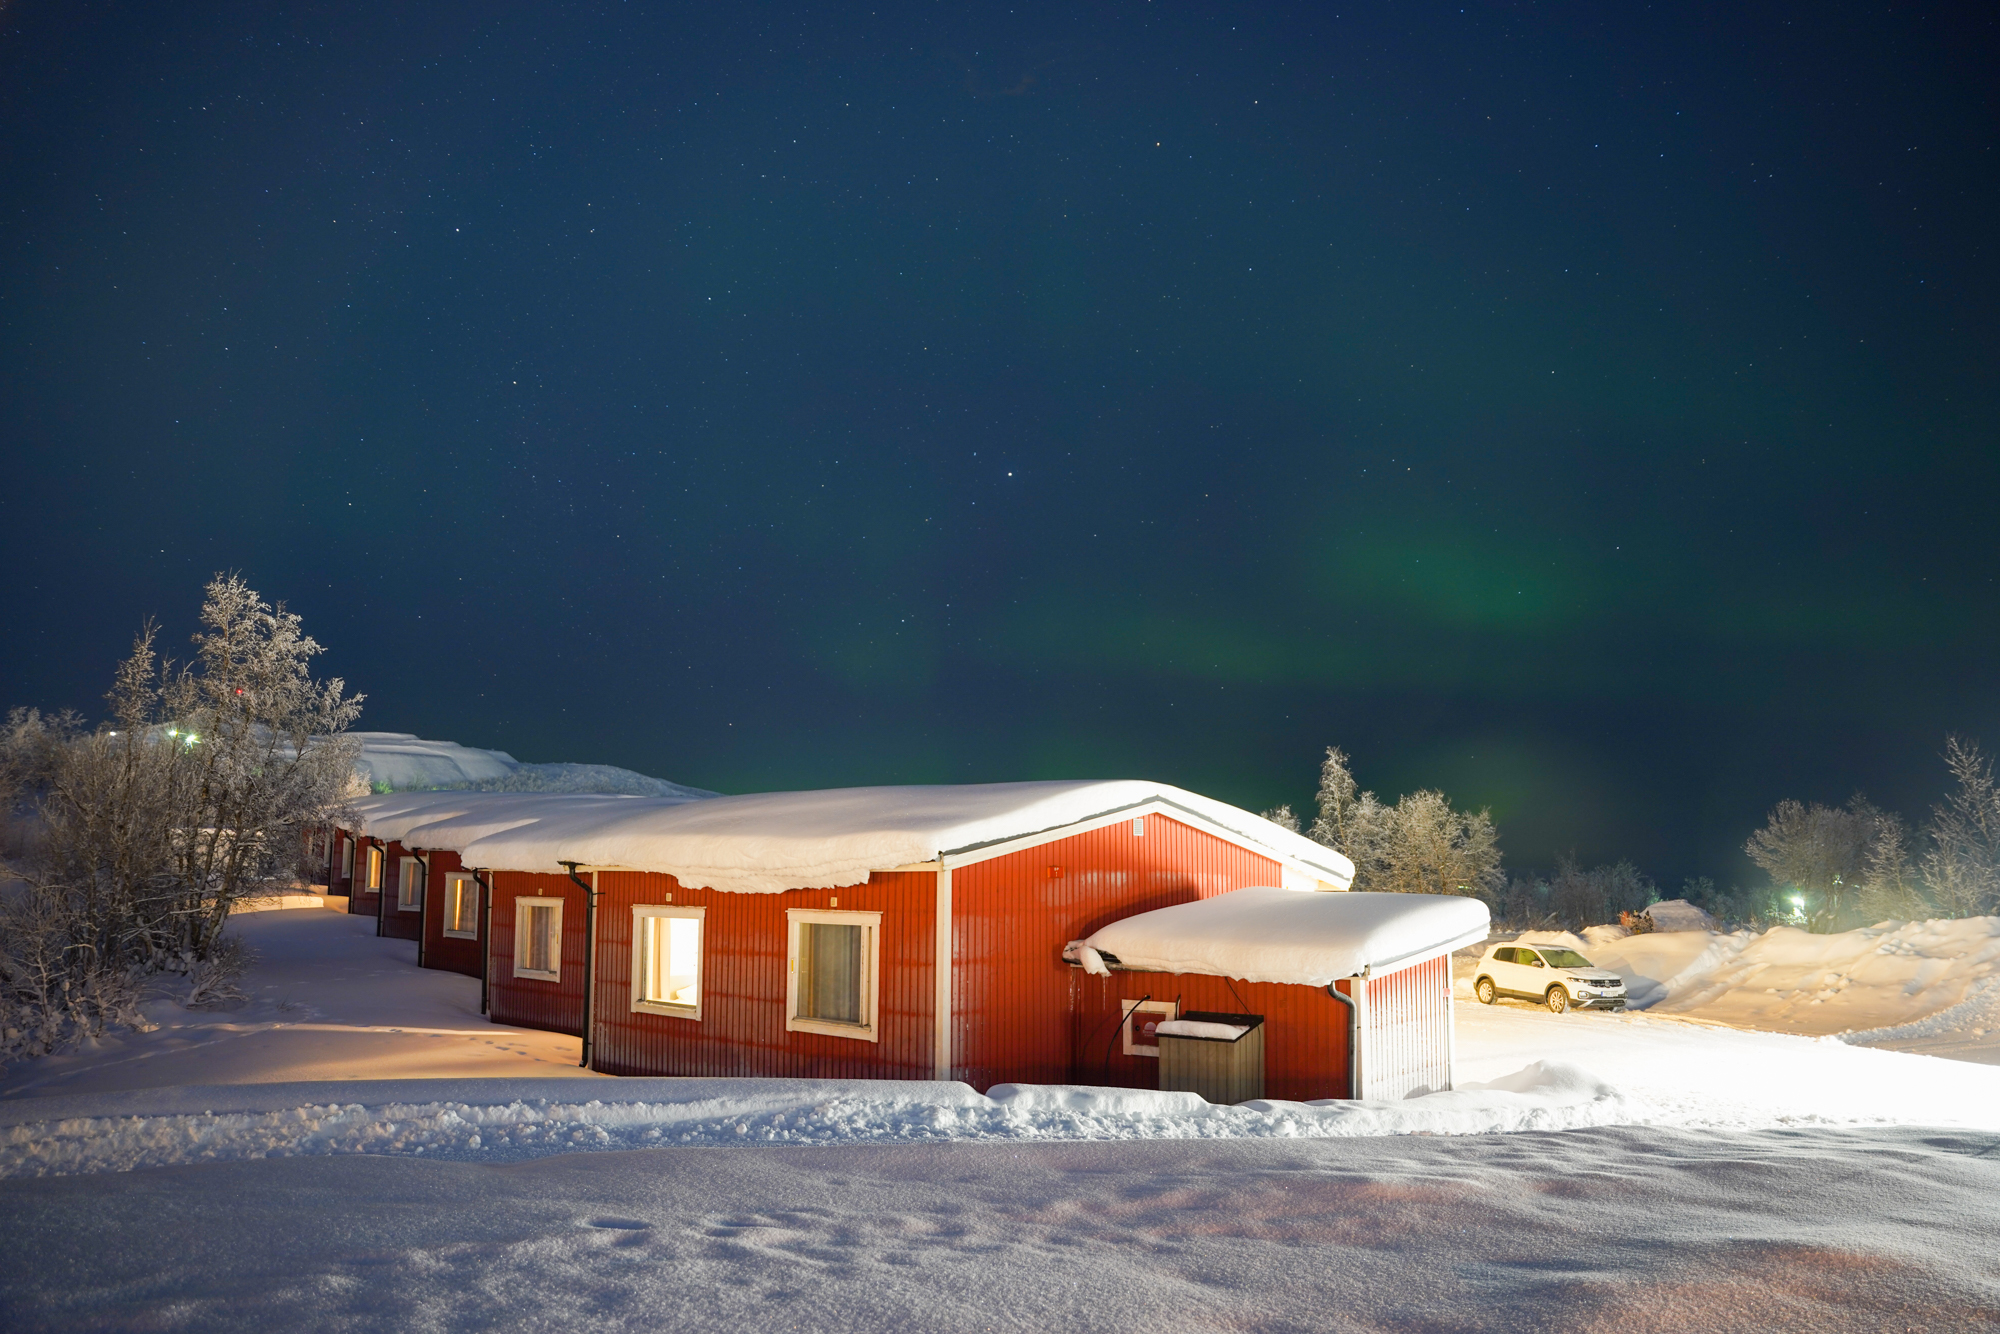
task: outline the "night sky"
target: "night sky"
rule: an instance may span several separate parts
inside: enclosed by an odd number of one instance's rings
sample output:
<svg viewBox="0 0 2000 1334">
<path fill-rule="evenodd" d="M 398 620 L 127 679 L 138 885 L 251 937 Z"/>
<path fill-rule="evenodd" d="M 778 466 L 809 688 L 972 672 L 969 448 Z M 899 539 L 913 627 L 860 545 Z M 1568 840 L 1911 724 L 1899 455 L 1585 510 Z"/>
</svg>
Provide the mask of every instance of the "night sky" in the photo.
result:
<svg viewBox="0 0 2000 1334">
<path fill-rule="evenodd" d="M 1996 675 L 2000 162 L 1992 11 L 1849 5 L 1115 5 L 103 4 L 16 0 L 0 9 L 0 538 L 11 612 L 0 638 L 0 703 L 101 710 L 113 663 L 148 614 L 184 643 L 206 577 L 229 568 L 303 614 L 330 671 L 369 695 L 362 725 L 506 749 L 522 759 L 608 762 L 716 790 L 1069 777 L 1155 777 L 1251 807 L 1309 803 L 1323 747 L 1340 743 L 1384 797 L 1427 785 L 1494 811 L 1511 868 L 1631 857 L 1673 892 L 1684 875 L 1753 882 L 1739 845 L 1775 799 L 1870 796 L 1918 817 L 1941 790 L 1948 730 L 2000 743 Z"/>
</svg>

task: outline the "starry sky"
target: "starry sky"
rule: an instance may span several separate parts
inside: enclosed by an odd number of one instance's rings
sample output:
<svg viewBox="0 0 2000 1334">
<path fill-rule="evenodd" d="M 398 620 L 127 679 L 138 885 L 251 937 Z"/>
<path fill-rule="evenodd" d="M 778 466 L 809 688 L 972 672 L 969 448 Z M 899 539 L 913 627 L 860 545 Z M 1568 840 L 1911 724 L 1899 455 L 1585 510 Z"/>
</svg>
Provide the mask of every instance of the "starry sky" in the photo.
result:
<svg viewBox="0 0 2000 1334">
<path fill-rule="evenodd" d="M 1998 500 L 1995 23 L 1984 7 L 1109 3 L 975 5 L 12 3 L 0 8 L 0 531 L 12 617 L 0 641 L 0 702 L 100 712 L 112 665 L 149 614 L 182 639 L 209 574 L 228 568 L 303 614 L 330 671 L 369 696 L 362 725 L 506 749 L 524 760 L 601 761 L 719 790 L 1093 776 L 1160 778 L 1251 807 L 1309 803 L 1324 746 L 1339 743 L 1383 796 L 1432 785 L 1494 812 L 1511 868 L 1630 857 L 1660 880 L 1754 881 L 1739 846 L 1775 799 L 1869 796 L 1917 817 L 1941 791 L 1947 731 L 2000 743 L 1994 503 Z"/>
</svg>

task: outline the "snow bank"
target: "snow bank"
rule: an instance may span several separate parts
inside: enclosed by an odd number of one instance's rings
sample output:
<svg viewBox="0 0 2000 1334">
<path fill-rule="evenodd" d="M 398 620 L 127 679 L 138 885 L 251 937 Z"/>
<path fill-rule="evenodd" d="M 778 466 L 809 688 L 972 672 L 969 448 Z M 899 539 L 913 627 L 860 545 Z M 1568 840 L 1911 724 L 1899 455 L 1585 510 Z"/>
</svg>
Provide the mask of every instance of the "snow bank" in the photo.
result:
<svg viewBox="0 0 2000 1334">
<path fill-rule="evenodd" d="M 1238 1106 L 1213 1106 L 1192 1093 L 1071 1086 L 998 1085 L 985 1097 L 961 1083 L 750 1079 L 631 1079 L 590 1086 L 587 1101 L 571 1081 L 495 1080 L 363 1084 L 234 1086 L 0 1103 L 0 1178 L 80 1174 L 215 1161 L 358 1153 L 499 1162 L 583 1150 L 689 1145 L 1343 1137 L 1417 1133 L 1470 1134 L 1611 1124 L 1627 1116 L 1615 1091 L 1570 1066 L 1538 1063 L 1503 1081 L 1399 1102 L 1251 1102 Z M 169 1094 L 182 1110 L 122 1112 L 117 1105 L 150 1106 Z"/>
<path fill-rule="evenodd" d="M 1371 967 L 1382 967 L 1484 940 L 1491 927 L 1487 905 L 1469 897 L 1386 893 L 1302 894 L 1271 887 L 1254 887 L 1134 915 L 1098 929 L 1083 944 L 1133 969 L 1225 976 L 1250 981 L 1323 986 Z"/>
<path fill-rule="evenodd" d="M 1714 919 L 1703 910 L 1681 898 L 1654 903 L 1645 909 L 1644 914 L 1652 923 L 1656 931 L 1665 932 L 1698 931 L 1713 931 L 1717 925 Z"/>
<path fill-rule="evenodd" d="M 497 870 L 548 872 L 565 862 L 670 873 L 684 885 L 737 892 L 778 892 L 798 888 L 833 888 L 865 882 L 869 873 L 953 857 L 974 861 L 985 847 L 1109 816 L 1155 811 L 1220 830 L 1341 888 L 1351 881 L 1352 867 L 1345 857 L 1244 810 L 1166 785 L 1135 781 L 1083 781 L 863 788 L 716 797 L 696 801 L 667 798 L 618 798 L 594 803 L 574 795 L 413 793 L 401 804 L 384 797 L 357 803 L 374 832 L 404 820 L 419 845 L 456 850 L 468 865 Z"/>
<path fill-rule="evenodd" d="M 2000 971 L 2000 916 L 1887 923 L 1836 934 L 1816 934 L 1781 925 L 1761 933 L 1657 932 L 1631 935 L 1614 928 L 1591 928 L 1582 939 L 1568 932 L 1527 932 L 1519 938 L 1523 943 L 1565 945 L 1626 978 L 1631 1006 L 1665 1014 L 1684 1014 L 1741 1027 L 1826 1035 L 1847 1034 L 1862 1042 L 1866 1033 L 1891 1032 L 1920 1036 L 1912 1027 L 1948 1011 L 1958 1017 L 1942 1021 L 1976 1038 L 2000 1027 L 1979 1018 L 1988 1012 L 1976 1000 Z"/>
</svg>

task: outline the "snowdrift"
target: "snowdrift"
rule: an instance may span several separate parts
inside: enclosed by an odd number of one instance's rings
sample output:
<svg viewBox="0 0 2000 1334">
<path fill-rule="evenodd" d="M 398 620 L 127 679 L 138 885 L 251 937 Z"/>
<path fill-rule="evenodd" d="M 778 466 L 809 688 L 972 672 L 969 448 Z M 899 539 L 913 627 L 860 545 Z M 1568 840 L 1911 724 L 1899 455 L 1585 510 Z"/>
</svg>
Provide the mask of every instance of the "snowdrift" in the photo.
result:
<svg viewBox="0 0 2000 1334">
<path fill-rule="evenodd" d="M 1702 1018 L 1740 1027 L 1809 1034 L 1844 1035 L 1857 1042 L 1881 1040 L 1883 1035 L 1938 1036 L 1949 1031 L 1981 1038 L 2000 1024 L 2000 996 L 1993 979 L 2000 974 L 2000 916 L 1889 923 L 1824 936 L 1781 925 L 1762 933 L 1660 932 L 1631 935 L 1619 927 L 1591 927 L 1580 936 L 1566 932 L 1527 932 L 1520 940 L 1566 946 L 1625 976 L 1632 1008 Z"/>
<path fill-rule="evenodd" d="M 718 795 L 610 765 L 567 763 L 524 764 L 506 752 L 469 747 L 454 742 L 424 739 L 411 734 L 387 732 L 355 732 L 347 734 L 363 743 L 355 778 L 368 790 L 382 792 L 449 790 L 570 793 L 606 793 L 687 799 Z"/>
</svg>

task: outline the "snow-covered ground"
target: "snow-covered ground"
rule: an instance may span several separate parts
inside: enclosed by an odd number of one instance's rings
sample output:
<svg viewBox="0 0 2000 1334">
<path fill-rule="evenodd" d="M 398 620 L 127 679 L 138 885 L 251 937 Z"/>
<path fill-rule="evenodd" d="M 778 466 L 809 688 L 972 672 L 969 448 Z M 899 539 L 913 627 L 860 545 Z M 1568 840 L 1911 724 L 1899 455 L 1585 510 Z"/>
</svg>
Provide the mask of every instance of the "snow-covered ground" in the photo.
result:
<svg viewBox="0 0 2000 1334">
<path fill-rule="evenodd" d="M 1712 1015 L 1835 1015 L 1827 1029 L 1889 1017 L 1904 1029 L 1869 1041 L 1912 1046 L 1972 1031 L 1956 1014 L 1985 996 L 1995 922 L 1887 930 L 1866 941 L 1667 934 L 1580 942 L 1591 958 L 1645 982 L 1650 1011 L 1557 1015 L 1523 1004 L 1459 1007 L 1460 1090 L 1394 1103 L 1211 1107 L 1188 1095 L 1067 1088 L 760 1080 L 610 1080 L 576 1070 L 576 1039 L 493 1027 L 477 1015 L 477 980 L 415 969 L 413 944 L 375 939 L 370 920 L 293 908 L 241 917 L 232 927 L 262 954 L 241 1010 L 201 1015 L 155 1006 L 157 1030 L 7 1071 L 0 1083 L 0 1227 L 16 1244 L 0 1275 L 0 1328 L 613 1328 L 991 1328 L 1522 1329 L 1610 1319 L 1622 1329 L 1992 1329 L 2000 1314 L 2000 1066 L 1717 1023 Z"/>
<path fill-rule="evenodd" d="M 1852 1042 L 2000 1065 L 2000 916 L 1880 925 L 1826 936 L 1784 926 L 1760 933 L 1671 932 L 1628 935 L 1619 927 L 1593 927 L 1580 937 L 1567 933 L 1527 933 L 1523 941 L 1566 945 L 1625 976 L 1634 1008 L 1748 1029 L 1841 1037 Z M 1469 961 L 1460 960 L 1456 972 L 1463 986 L 1469 982 Z"/>
</svg>

